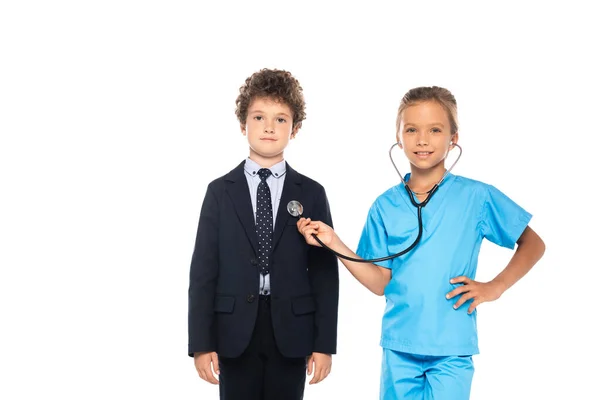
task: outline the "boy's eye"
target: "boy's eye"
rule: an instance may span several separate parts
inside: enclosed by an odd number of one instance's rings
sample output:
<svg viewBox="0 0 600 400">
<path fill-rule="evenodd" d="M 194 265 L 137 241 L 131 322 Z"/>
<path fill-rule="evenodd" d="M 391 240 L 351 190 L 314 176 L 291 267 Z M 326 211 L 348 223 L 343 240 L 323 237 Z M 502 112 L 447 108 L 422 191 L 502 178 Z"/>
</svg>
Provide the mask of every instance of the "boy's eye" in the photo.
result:
<svg viewBox="0 0 600 400">
<path fill-rule="evenodd" d="M 260 121 L 264 118 L 261 116 L 255 116 L 254 119 Z"/>
<path fill-rule="evenodd" d="M 283 118 L 279 118 L 276 120 L 280 123 L 285 123 L 286 121 L 287 120 Z"/>
</svg>

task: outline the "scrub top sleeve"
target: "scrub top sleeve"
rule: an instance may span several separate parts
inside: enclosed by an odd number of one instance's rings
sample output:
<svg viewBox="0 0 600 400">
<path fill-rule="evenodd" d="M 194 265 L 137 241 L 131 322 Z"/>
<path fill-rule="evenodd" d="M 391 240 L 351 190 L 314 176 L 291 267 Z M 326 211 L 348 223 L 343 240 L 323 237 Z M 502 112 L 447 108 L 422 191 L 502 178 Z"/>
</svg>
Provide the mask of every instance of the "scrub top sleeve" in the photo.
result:
<svg viewBox="0 0 600 400">
<path fill-rule="evenodd" d="M 517 204 L 494 186 L 486 185 L 482 214 L 481 227 L 483 236 L 491 242 L 503 247 L 513 249 L 517 241 L 527 226 L 532 217 L 532 215 Z"/>
<path fill-rule="evenodd" d="M 384 226 L 380 211 L 376 202 L 371 207 L 368 214 L 366 222 L 361 235 L 356 253 L 362 258 L 367 259 L 383 257 L 388 254 L 387 243 L 387 233 Z M 387 268 L 391 268 L 391 260 L 374 263 L 377 265 Z"/>
</svg>

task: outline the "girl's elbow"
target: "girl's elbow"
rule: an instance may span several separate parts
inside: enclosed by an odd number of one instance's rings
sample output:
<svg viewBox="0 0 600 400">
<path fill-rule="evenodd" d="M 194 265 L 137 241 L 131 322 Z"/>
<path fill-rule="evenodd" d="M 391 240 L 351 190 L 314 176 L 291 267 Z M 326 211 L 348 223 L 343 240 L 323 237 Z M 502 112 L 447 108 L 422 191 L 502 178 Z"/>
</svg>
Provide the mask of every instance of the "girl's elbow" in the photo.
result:
<svg viewBox="0 0 600 400">
<path fill-rule="evenodd" d="M 539 256 L 540 258 L 544 255 L 546 248 L 545 242 L 540 238 L 539 241 Z"/>
<path fill-rule="evenodd" d="M 371 289 L 371 290 L 375 295 L 380 296 L 384 296 L 385 290 L 385 286 L 380 286 L 382 287 L 376 287 Z"/>
<path fill-rule="evenodd" d="M 545 252 L 546 248 L 545 242 L 543 240 L 539 235 L 536 234 L 532 237 L 534 238 L 535 248 L 536 246 L 538 252 L 539 258 L 541 258 Z"/>
</svg>

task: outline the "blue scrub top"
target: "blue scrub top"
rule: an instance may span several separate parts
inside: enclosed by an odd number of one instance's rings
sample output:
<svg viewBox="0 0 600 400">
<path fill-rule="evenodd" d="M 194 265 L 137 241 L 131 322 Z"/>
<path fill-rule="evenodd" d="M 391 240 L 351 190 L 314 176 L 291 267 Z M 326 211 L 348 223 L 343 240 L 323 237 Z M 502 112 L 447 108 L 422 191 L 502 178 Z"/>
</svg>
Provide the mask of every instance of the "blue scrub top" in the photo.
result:
<svg viewBox="0 0 600 400">
<path fill-rule="evenodd" d="M 531 215 L 493 186 L 449 173 L 429 202 L 422 210 L 423 226 L 423 235 L 418 245 L 405 255 L 377 264 L 392 269 L 392 277 L 385 289 L 386 304 L 382 324 L 381 346 L 392 350 L 416 354 L 440 356 L 455 355 L 471 355 L 479 353 L 476 321 L 476 311 L 469 315 L 467 311 L 470 301 L 456 310 L 452 307 L 460 297 L 446 300 L 445 295 L 457 286 L 450 284 L 449 279 L 463 275 L 475 279 L 480 247 L 484 238 L 498 245 L 512 249 L 531 219 Z M 417 208 L 413 206 L 403 183 L 390 189 L 377 198 L 370 210 L 358 245 L 357 254 L 363 258 L 377 258 L 402 251 L 416 239 L 418 232 Z M 406 175 L 405 181 L 410 180 L 410 174 Z"/>
</svg>

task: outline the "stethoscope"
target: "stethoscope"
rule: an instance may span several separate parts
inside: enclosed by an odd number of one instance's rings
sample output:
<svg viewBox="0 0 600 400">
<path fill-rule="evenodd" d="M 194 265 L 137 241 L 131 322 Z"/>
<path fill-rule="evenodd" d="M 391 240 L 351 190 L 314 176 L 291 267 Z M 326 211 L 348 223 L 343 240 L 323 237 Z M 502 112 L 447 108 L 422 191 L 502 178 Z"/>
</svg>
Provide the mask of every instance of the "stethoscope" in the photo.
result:
<svg viewBox="0 0 600 400">
<path fill-rule="evenodd" d="M 350 257 L 339 253 L 325 245 L 317 236 L 316 234 L 312 234 L 313 238 L 323 247 L 328 249 L 337 256 L 343 259 L 356 262 L 371 263 L 389 260 L 403 255 L 409 252 L 418 244 L 421 239 L 423 231 L 422 210 L 429 202 L 434 194 L 438 190 L 439 186 L 454 167 L 462 155 L 462 147 L 455 143 L 449 143 L 460 150 L 458 157 L 442 177 L 428 192 L 416 193 L 411 190 L 405 181 L 402 175 L 398 169 L 392 157 L 392 150 L 396 147 L 401 147 L 401 143 L 397 142 L 391 146 L 388 153 L 391 161 L 402 182 L 411 202 L 413 206 L 417 208 L 418 226 L 418 233 L 416 238 L 412 244 L 405 249 L 397 253 L 383 257 L 371 259 L 363 259 Z M 299 201 L 293 200 L 287 204 L 287 210 L 290 215 L 298 218 L 302 217 L 303 207 Z M 428 195 L 422 202 L 418 202 L 413 195 L 418 194 L 426 194 Z"/>
</svg>

